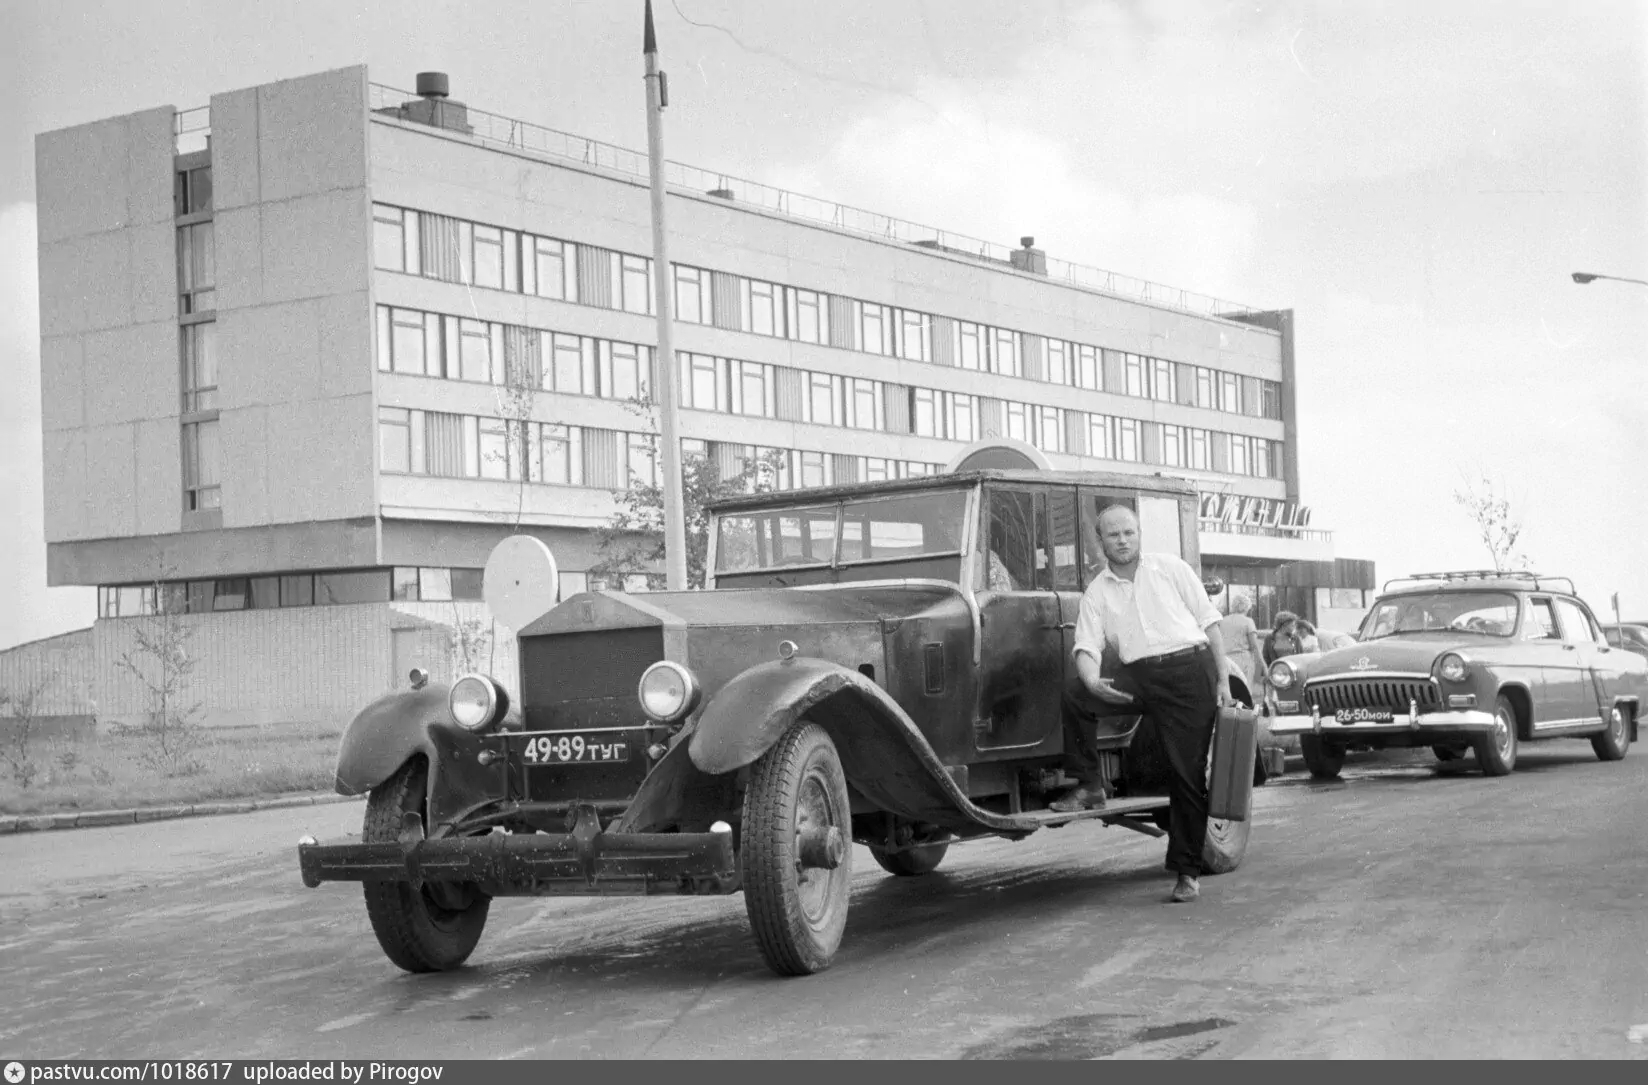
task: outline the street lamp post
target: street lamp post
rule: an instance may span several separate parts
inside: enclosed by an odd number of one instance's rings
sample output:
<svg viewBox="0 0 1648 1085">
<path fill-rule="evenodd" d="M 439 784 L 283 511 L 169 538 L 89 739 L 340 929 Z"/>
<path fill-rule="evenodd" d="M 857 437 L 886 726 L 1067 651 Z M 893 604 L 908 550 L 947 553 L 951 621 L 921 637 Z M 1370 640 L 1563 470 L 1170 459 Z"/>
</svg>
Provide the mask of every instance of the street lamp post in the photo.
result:
<svg viewBox="0 0 1648 1085">
<path fill-rule="evenodd" d="M 1580 272 L 1572 272 L 1573 281 L 1578 284 L 1588 284 L 1598 279 L 1624 282 L 1648 286 L 1648 280 L 1594 273 Z"/>
</svg>

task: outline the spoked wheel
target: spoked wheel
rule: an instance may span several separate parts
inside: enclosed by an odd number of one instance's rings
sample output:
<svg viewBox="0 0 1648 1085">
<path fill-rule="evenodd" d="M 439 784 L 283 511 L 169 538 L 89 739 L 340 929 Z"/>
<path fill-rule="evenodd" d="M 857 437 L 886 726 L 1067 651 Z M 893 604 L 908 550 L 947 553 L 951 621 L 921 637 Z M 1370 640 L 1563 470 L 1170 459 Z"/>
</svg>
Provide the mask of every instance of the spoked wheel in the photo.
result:
<svg viewBox="0 0 1648 1085">
<path fill-rule="evenodd" d="M 1593 736 L 1591 741 L 1598 758 L 1604 761 L 1612 761 L 1622 759 L 1628 750 L 1630 742 L 1629 721 L 1624 710 L 1615 705 L 1610 714 L 1608 728 L 1601 734 Z"/>
<path fill-rule="evenodd" d="M 847 916 L 851 875 L 851 822 L 846 782 L 834 744 L 827 733 L 817 725 L 801 720 L 753 765 L 744 800 L 741 865 L 746 907 L 756 942 L 769 968 L 781 975 L 803 975 L 827 969 L 841 941 Z"/>
<path fill-rule="evenodd" d="M 1515 767 L 1518 749 L 1515 712 L 1509 699 L 1501 693 L 1497 698 L 1492 729 L 1475 740 L 1474 746 L 1478 762 L 1485 776 L 1501 776 L 1509 774 Z"/>
<path fill-rule="evenodd" d="M 470 883 L 427 883 L 417 888 L 404 881 L 366 881 L 362 884 L 369 918 L 382 950 L 398 967 L 413 973 L 440 971 L 460 966 L 472 952 L 484 929 L 492 898 Z M 406 814 L 426 815 L 426 765 L 420 758 L 409 762 L 387 781 L 370 791 L 362 832 L 363 843 L 385 843 L 397 841 Z"/>
</svg>

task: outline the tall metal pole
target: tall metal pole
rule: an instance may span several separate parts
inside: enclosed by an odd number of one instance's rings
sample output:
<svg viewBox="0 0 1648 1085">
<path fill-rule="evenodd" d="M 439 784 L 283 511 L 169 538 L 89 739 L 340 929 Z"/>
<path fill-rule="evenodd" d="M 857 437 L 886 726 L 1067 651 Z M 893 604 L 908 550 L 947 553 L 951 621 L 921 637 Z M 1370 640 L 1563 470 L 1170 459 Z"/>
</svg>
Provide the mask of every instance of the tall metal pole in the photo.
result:
<svg viewBox="0 0 1648 1085">
<path fill-rule="evenodd" d="M 659 410 L 667 588 L 674 592 L 688 589 L 683 485 L 680 440 L 678 430 L 679 370 L 672 343 L 672 268 L 667 257 L 662 111 L 667 103 L 666 79 L 659 69 L 651 0 L 645 0 L 644 45 L 647 122 L 657 334 L 656 396 Z"/>
</svg>

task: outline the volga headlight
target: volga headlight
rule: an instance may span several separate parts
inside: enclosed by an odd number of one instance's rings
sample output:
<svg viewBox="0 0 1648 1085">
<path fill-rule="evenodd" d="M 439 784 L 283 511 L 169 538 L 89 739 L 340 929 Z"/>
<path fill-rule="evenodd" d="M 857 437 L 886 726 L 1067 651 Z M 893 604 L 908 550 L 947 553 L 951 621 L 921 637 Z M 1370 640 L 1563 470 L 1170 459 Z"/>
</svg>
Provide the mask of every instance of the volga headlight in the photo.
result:
<svg viewBox="0 0 1648 1085">
<path fill-rule="evenodd" d="M 1296 674 L 1292 665 L 1284 660 L 1277 660 L 1271 666 L 1268 673 L 1269 679 L 1273 687 L 1279 690 L 1284 690 L 1292 688 L 1296 681 Z"/>
<path fill-rule="evenodd" d="M 1454 653 L 1448 653 L 1441 658 L 1439 665 L 1439 673 L 1443 679 L 1456 682 L 1464 679 L 1466 672 L 1466 664 L 1462 657 Z"/>
<path fill-rule="evenodd" d="M 507 712 L 508 702 L 507 694 L 497 682 L 484 675 L 470 674 L 457 679 L 449 693 L 449 711 L 454 721 L 460 726 L 472 731 L 482 730 L 496 723 Z"/>
<path fill-rule="evenodd" d="M 687 716 L 696 706 L 700 693 L 699 685 L 689 670 L 680 664 L 670 661 L 661 661 L 649 667 L 641 677 L 638 687 L 638 695 L 641 706 L 649 717 L 660 722 L 675 722 Z"/>
</svg>

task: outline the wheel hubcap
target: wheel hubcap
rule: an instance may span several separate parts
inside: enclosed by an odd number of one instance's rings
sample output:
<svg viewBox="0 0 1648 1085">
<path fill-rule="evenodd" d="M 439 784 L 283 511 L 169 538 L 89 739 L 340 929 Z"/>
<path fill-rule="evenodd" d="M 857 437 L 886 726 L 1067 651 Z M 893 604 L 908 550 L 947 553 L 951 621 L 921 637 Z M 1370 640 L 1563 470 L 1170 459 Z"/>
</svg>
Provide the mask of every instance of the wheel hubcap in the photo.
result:
<svg viewBox="0 0 1648 1085">
<path fill-rule="evenodd" d="M 1616 707 L 1612 710 L 1610 724 L 1610 734 L 1617 744 L 1622 741 L 1625 729 L 1623 713 Z"/>
<path fill-rule="evenodd" d="M 1504 712 L 1496 713 L 1494 733 L 1494 741 L 1496 749 L 1502 757 L 1509 757 L 1514 741 L 1514 731 Z"/>
</svg>

